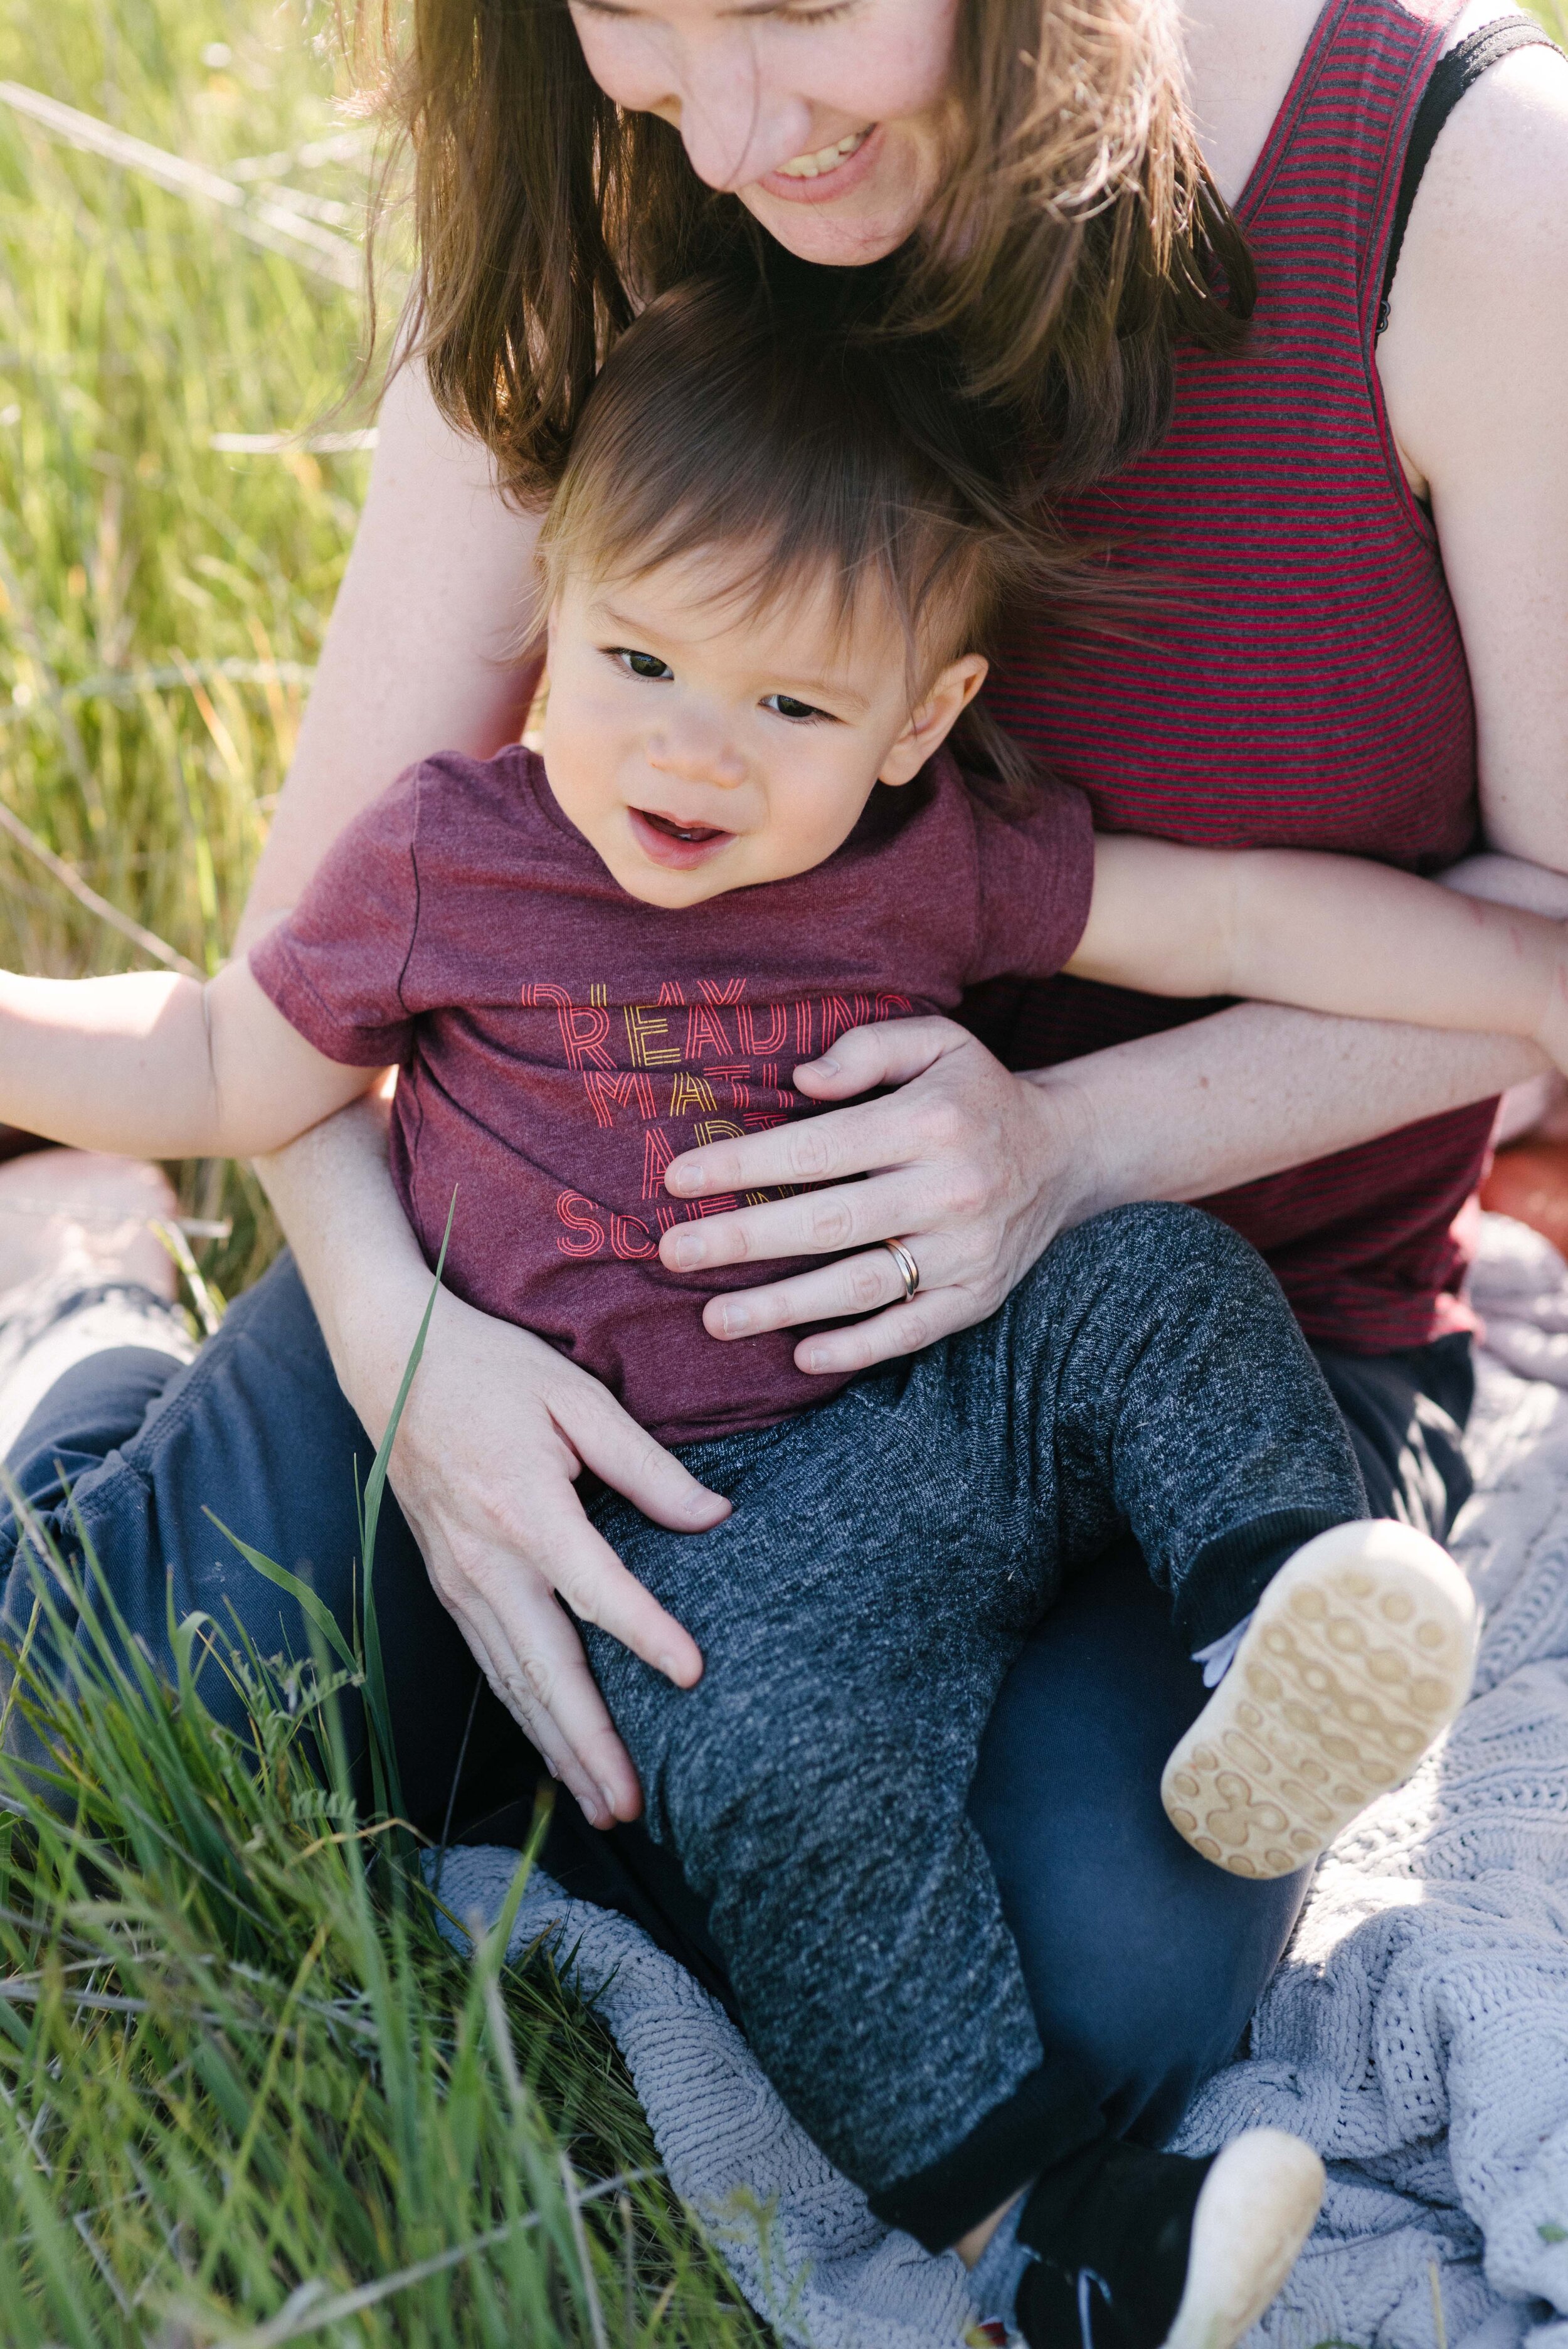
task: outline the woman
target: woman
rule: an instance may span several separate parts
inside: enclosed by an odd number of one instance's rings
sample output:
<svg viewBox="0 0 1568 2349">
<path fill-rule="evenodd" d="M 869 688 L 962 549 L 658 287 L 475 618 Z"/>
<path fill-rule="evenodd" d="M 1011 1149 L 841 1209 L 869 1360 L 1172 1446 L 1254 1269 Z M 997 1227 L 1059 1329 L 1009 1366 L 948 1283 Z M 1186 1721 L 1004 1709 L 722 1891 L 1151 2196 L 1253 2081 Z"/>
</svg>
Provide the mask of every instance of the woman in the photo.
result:
<svg viewBox="0 0 1568 2349">
<path fill-rule="evenodd" d="M 402 95 L 422 134 L 423 340 L 387 397 L 371 493 L 243 932 L 249 940 L 291 901 L 337 829 L 405 763 L 439 746 L 486 753 L 516 732 L 531 696 L 529 497 L 590 378 L 593 336 L 628 314 L 588 166 L 620 164 L 604 202 L 672 266 L 744 215 L 806 258 L 855 266 L 911 246 L 911 304 L 959 320 L 995 379 L 1036 385 L 1045 461 L 1074 525 L 1171 583 L 1126 637 L 1089 636 L 1023 613 L 994 704 L 1022 740 L 1088 789 L 1101 818 L 1182 838 L 1302 842 L 1437 864 L 1469 844 L 1479 802 L 1492 843 L 1544 866 L 1568 868 L 1568 820 L 1555 785 L 1568 703 L 1568 433 L 1559 415 L 1568 302 L 1568 67 L 1539 48 L 1511 55 L 1468 96 L 1430 160 L 1379 338 L 1380 278 L 1412 117 L 1439 55 L 1469 28 L 1445 0 L 1214 0 L 1181 28 L 1161 0 L 1045 1 L 572 0 L 569 16 L 502 0 L 426 0 Z M 1530 1050 L 1241 1006 L 1193 1019 L 1064 984 L 979 1009 L 1002 1060 L 947 1022 L 860 1031 L 836 1047 L 842 1097 L 894 1090 L 800 1128 L 705 1149 L 682 1170 L 688 1195 L 804 1180 L 829 1187 L 677 1227 L 682 1261 L 758 1261 L 759 1287 L 731 1301 L 731 1337 L 859 1309 L 863 1318 L 801 1341 L 806 1367 L 867 1366 L 987 1315 L 1061 1226 L 1119 1200 L 1212 1196 L 1272 1254 L 1346 1409 L 1377 1506 L 1442 1533 L 1462 1493 L 1469 1362 L 1453 1221 L 1474 1183 L 1497 1092 L 1538 1065 Z M 416 1807 L 470 1828 L 527 1786 L 523 1748 L 430 1600 L 418 1556 L 490 1683 L 596 1826 L 634 1820 L 639 1795 L 558 1599 L 656 1662 L 684 1637 L 590 1532 L 572 1482 L 585 1468 L 676 1528 L 711 1523 L 714 1504 L 597 1386 L 548 1349 L 443 1295 L 393 1462 L 401 1517 L 377 1567 L 406 1781 Z M 358 1430 L 386 1424 L 429 1279 L 394 1201 L 377 1120 L 356 1111 L 307 1137 L 267 1171 L 327 1349 L 292 1272 L 271 1275 L 181 1379 L 155 1335 L 90 1359 L 53 1388 L 10 1454 L 25 1490 L 47 1509 L 62 1458 L 127 1613 L 161 1640 L 165 1560 L 182 1604 L 234 1605 L 276 1645 L 277 1601 L 222 1562 L 198 1509 L 225 1478 L 230 1523 L 337 1590 L 352 1545 L 345 1453 Z M 1303 1887 L 1243 1887 L 1189 1858 L 1159 1819 L 1156 1764 L 1203 1695 L 1129 1570 L 1106 1569 L 1050 1620 L 1004 1693 L 974 1795 L 1047 2036 L 1078 2050 L 1117 2125 L 1158 2138 L 1234 2043 L 1287 1935 Z M 551 1865 L 639 1914 L 722 1989 L 684 1890 L 634 1829 L 572 1843 L 558 1818 Z M 238 1390 L 253 1404 L 254 1444 L 218 1456 L 207 1403 Z M 770 1288 L 769 1257 L 833 1255 L 823 1272 Z M 921 1285 L 909 1301 L 887 1239 L 913 1254 Z"/>
</svg>

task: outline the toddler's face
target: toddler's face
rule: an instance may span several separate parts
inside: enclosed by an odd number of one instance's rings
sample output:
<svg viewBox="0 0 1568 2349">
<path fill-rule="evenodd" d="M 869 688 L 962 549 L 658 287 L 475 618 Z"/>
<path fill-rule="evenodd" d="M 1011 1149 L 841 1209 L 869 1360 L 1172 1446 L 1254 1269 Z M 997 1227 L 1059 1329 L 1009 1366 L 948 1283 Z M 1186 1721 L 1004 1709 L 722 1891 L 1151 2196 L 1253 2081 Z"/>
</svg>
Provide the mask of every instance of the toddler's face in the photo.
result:
<svg viewBox="0 0 1568 2349">
<path fill-rule="evenodd" d="M 983 657 L 967 654 L 944 667 L 912 712 L 903 640 L 892 616 L 869 594 L 850 627 L 837 622 L 828 584 L 755 617 L 715 592 L 721 577 L 711 556 L 668 564 L 635 581 L 567 579 L 550 620 L 549 693 L 542 750 L 555 801 L 629 895 L 671 909 L 809 870 L 830 856 L 854 828 L 876 781 L 907 783 L 939 745 L 986 673 Z"/>
</svg>

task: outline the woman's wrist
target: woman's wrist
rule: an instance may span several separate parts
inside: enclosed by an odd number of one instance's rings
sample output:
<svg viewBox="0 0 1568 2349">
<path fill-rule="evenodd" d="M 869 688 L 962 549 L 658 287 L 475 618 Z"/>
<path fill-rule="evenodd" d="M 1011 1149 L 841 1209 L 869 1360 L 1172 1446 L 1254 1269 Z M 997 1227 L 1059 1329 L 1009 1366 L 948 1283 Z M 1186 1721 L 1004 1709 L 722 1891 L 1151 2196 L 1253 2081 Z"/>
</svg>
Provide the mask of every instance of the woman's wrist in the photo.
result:
<svg viewBox="0 0 1568 2349">
<path fill-rule="evenodd" d="M 1249 1003 L 1029 1074 L 1031 1082 L 1048 1091 L 1078 1137 L 1078 1163 L 1063 1170 L 1068 1203 L 1064 1224 L 1137 1199 L 1200 1200 L 1361 1144 L 1382 1134 L 1489 1098 L 1541 1071 L 1542 1050 L 1522 1039 L 1419 1029 L 1314 1014 L 1273 1005 Z"/>
<path fill-rule="evenodd" d="M 293 1252 L 343 1391 L 366 1429 L 378 1435 L 391 1410 L 430 1291 L 431 1275 L 397 1198 L 387 1161 L 386 1106 L 372 1097 L 324 1122 L 284 1149 L 256 1162 L 256 1169 Z"/>
<path fill-rule="evenodd" d="M 1046 1168 L 1052 1231 L 1068 1228 L 1112 1206 L 1124 1204 L 1128 1195 L 1117 1187 L 1112 1170 L 1115 1162 L 1107 1150 L 1107 1135 L 1099 1096 L 1108 1090 L 1096 1082 L 1095 1057 L 1020 1074 L 1042 1118 L 1041 1159 Z"/>
</svg>

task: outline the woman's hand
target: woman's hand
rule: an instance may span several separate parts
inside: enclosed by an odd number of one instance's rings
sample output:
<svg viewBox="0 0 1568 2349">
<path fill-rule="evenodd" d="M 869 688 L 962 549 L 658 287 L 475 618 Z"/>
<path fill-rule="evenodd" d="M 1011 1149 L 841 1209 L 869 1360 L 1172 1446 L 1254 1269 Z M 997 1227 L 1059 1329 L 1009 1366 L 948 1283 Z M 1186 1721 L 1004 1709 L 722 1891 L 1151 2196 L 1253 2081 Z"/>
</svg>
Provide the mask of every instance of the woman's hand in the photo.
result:
<svg viewBox="0 0 1568 2349">
<path fill-rule="evenodd" d="M 695 1641 L 627 1571 L 586 1520 L 573 1482 L 586 1466 L 665 1527 L 696 1534 L 721 1522 L 729 1510 L 626 1415 L 601 1384 L 531 1334 L 486 1316 L 441 1290 L 389 1465 L 392 1484 L 441 1599 L 455 1619 L 488 1682 L 596 1826 L 635 1817 L 642 1805 L 636 1777 L 591 1675 L 571 1615 L 600 1625 L 681 1686 L 693 1683 L 703 1667 Z M 399 1204 L 387 1166 L 385 1102 L 367 1099 L 317 1126 L 258 1168 L 287 1231 L 343 1390 L 365 1427 L 375 1436 L 387 1424 L 432 1279 Z"/>
<path fill-rule="evenodd" d="M 596 1826 L 635 1817 L 641 1806 L 637 1779 L 590 1672 L 575 1627 L 564 1610 L 603 1628 L 680 1687 L 700 1678 L 703 1659 L 691 1637 L 626 1569 L 586 1517 L 573 1482 L 586 1466 L 658 1523 L 676 1531 L 704 1531 L 728 1515 L 728 1504 L 702 1486 L 622 1410 L 604 1386 L 539 1340 L 440 1292 L 391 1459 L 390 1479 L 437 1590 L 493 1689 Z"/>
<path fill-rule="evenodd" d="M 805 1372 L 843 1374 L 915 1350 L 992 1314 L 1059 1229 L 1088 1210 L 1094 1200 L 1089 1121 L 1078 1112 L 1075 1089 L 1015 1077 L 954 1021 L 933 1018 L 888 1021 L 846 1032 L 824 1057 L 794 1071 L 795 1086 L 817 1101 L 841 1101 L 889 1085 L 901 1088 L 888 1097 L 689 1153 L 672 1161 L 665 1181 L 674 1197 L 697 1198 L 801 1183 L 831 1187 L 674 1226 L 660 1243 L 663 1262 L 682 1271 L 822 1253 L 841 1260 L 773 1285 L 717 1296 L 704 1309 L 705 1327 L 722 1340 L 851 1314 L 870 1316 L 841 1329 L 817 1331 L 801 1340 L 794 1359 Z M 920 1288 L 910 1301 L 886 1239 L 899 1239 L 919 1267 Z"/>
</svg>

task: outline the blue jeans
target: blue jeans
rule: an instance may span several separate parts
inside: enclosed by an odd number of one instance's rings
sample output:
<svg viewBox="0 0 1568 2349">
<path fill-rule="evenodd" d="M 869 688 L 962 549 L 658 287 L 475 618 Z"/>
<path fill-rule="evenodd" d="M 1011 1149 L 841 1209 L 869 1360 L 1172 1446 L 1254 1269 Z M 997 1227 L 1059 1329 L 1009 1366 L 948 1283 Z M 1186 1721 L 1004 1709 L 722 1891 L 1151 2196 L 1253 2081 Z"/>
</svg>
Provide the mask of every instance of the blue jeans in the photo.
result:
<svg viewBox="0 0 1568 2349">
<path fill-rule="evenodd" d="M 1140 1557 L 1122 1552 L 1075 1582 L 1029 1636 L 1004 1683 L 983 1739 L 969 1806 L 994 1868 L 1042 2042 L 1073 2058 L 1115 2129 L 1158 2142 L 1172 2130 L 1197 2084 L 1233 2054 L 1287 1940 L 1305 1889 L 1300 1878 L 1250 1884 L 1207 1865 L 1172 1833 L 1158 1801 L 1160 1768 L 1205 1695 Z M 346 1620 L 354 1576 L 356 1465 L 362 1484 L 373 1449 L 339 1392 L 307 1298 L 286 1257 L 232 1308 L 220 1332 L 188 1368 L 150 1349 L 119 1348 L 86 1361 L 50 1390 L 8 1457 L 17 1487 L 67 1554 L 79 1553 L 78 1516 L 130 1630 L 155 1657 L 166 1652 L 169 1585 L 177 1616 L 202 1608 L 222 1626 L 237 1617 L 263 1653 L 309 1651 L 294 1603 L 248 1568 L 202 1512 L 210 1506 L 252 1545 L 300 1571 Z M 458 1631 L 432 1592 L 412 1537 L 387 1496 L 376 1567 L 387 1674 L 407 1804 L 422 1829 L 476 1841 L 521 1839 L 540 1768 L 532 1751 L 480 1679 Z M 1325 1358 L 1322 1366 L 1348 1423 L 1375 1511 L 1407 1517 L 1440 1537 L 1469 1486 L 1459 1439 L 1470 1398 L 1468 1349 L 1457 1340 L 1375 1362 Z M 597 1836 L 565 1800 L 557 1805 L 544 1863 L 573 1892 L 624 1908 L 727 2000 L 730 1992 L 702 1910 L 670 1858 L 637 1826 Z M 32 1569 L 12 1523 L 0 1517 L 0 1633 L 14 1640 L 30 1615 Z M 209 1665 L 201 1691 L 213 1713 L 242 1731 L 239 1703 L 221 1671 Z"/>
</svg>

